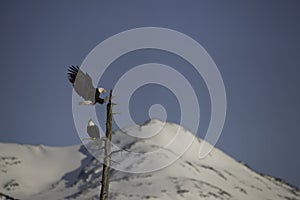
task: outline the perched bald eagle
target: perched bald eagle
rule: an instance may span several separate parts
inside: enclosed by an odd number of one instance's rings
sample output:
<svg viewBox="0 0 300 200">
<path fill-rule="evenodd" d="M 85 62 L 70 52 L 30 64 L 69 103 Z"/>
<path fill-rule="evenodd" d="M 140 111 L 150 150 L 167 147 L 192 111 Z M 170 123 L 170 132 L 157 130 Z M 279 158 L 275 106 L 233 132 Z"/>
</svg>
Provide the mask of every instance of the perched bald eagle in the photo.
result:
<svg viewBox="0 0 300 200">
<path fill-rule="evenodd" d="M 87 131 L 88 134 L 91 139 L 94 140 L 100 139 L 100 135 L 98 126 L 92 121 L 92 120 L 91 118 L 88 122 Z"/>
<path fill-rule="evenodd" d="M 84 72 L 80 70 L 78 66 L 70 66 L 68 70 L 68 77 L 78 95 L 82 97 L 85 101 L 84 101 L 79 104 L 84 105 L 94 105 L 97 103 L 102 104 L 106 102 L 107 98 L 106 96 L 104 99 L 100 98 L 100 94 L 105 92 L 107 91 L 103 88 L 95 88 L 93 85 L 92 80 L 88 73 L 84 73 Z"/>
</svg>

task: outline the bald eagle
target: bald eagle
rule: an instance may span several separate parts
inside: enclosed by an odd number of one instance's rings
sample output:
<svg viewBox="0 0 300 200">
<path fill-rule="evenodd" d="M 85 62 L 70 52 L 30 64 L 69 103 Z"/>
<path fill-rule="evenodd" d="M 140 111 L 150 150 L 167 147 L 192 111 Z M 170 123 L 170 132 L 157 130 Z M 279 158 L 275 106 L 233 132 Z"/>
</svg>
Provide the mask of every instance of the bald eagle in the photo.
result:
<svg viewBox="0 0 300 200">
<path fill-rule="evenodd" d="M 91 139 L 94 140 L 100 139 L 99 129 L 97 125 L 92 121 L 92 120 L 91 118 L 88 122 L 87 131 L 88 134 Z"/>
<path fill-rule="evenodd" d="M 85 101 L 81 102 L 80 105 L 94 105 L 97 103 L 102 104 L 106 102 L 107 98 L 106 96 L 103 100 L 103 98 L 100 98 L 100 94 L 105 92 L 107 91 L 103 88 L 95 88 L 93 85 L 92 80 L 88 73 L 84 73 L 84 72 L 80 70 L 78 66 L 70 66 L 68 70 L 68 77 L 78 95 L 82 97 Z"/>
</svg>

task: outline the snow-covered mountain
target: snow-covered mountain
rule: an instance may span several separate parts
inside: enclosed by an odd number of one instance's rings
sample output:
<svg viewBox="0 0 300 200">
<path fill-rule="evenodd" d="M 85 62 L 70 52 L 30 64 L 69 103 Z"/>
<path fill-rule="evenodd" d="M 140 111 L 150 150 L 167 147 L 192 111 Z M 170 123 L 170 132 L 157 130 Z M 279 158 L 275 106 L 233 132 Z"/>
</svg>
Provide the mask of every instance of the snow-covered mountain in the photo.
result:
<svg viewBox="0 0 300 200">
<path fill-rule="evenodd" d="M 142 173 L 127 173 L 111 169 L 110 199 L 116 200 L 141 199 L 171 200 L 182 199 L 195 200 L 201 199 L 264 200 L 275 200 L 279 199 L 292 200 L 300 200 L 300 191 L 278 179 L 254 172 L 245 165 L 236 161 L 221 151 L 215 148 L 205 159 L 199 159 L 197 154 L 201 141 L 197 138 L 183 156 L 170 166 L 154 172 Z M 40 200 L 76 199 L 81 200 L 98 199 L 102 170 L 102 164 L 98 161 L 81 145 L 65 147 L 53 147 L 24 145 L 0 143 L 0 199 L 9 199 L 9 196 L 20 199 Z M 175 130 L 179 130 L 178 135 L 182 142 L 194 136 L 193 134 L 178 125 L 169 123 L 165 124 L 157 120 L 152 120 L 142 125 L 130 127 L 116 132 L 113 136 L 114 142 L 130 151 L 147 151 L 153 147 L 158 146 L 174 137 Z M 127 169 L 134 169 L 155 164 L 161 160 L 141 154 L 130 156 L 128 152 L 123 152 L 121 156 L 113 158 Z M 168 145 L 159 155 L 168 158 L 176 155 L 176 149 L 180 144 Z M 142 140 L 128 135 L 135 135 L 146 136 L 154 130 L 158 130 L 162 127 L 159 134 L 151 138 Z"/>
</svg>

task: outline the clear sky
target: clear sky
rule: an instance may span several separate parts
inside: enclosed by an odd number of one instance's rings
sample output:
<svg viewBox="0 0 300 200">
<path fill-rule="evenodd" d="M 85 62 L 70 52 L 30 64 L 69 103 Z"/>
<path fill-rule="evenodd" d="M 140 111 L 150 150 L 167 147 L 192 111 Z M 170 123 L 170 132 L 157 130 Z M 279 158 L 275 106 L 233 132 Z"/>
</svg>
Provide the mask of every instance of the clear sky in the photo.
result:
<svg viewBox="0 0 300 200">
<path fill-rule="evenodd" d="M 80 65 L 89 52 L 100 42 L 113 35 L 132 28 L 151 26 L 170 28 L 184 33 L 199 42 L 208 52 L 216 63 L 223 78 L 227 93 L 228 107 L 224 130 L 216 146 L 236 159 L 246 163 L 255 170 L 282 178 L 300 188 L 299 130 L 300 108 L 299 80 L 300 48 L 300 28 L 299 24 L 300 14 L 300 1 L 283 1 L 188 1 L 109 1 L 57 1 L 22 1 L 2 0 L 0 8 L 1 44 L 0 48 L 1 54 L 1 113 L 0 142 L 13 142 L 25 144 L 42 144 L 56 146 L 79 144 L 80 140 L 76 132 L 72 115 L 72 89 L 67 79 L 67 67 L 72 64 Z M 121 75 L 132 67 L 142 63 L 154 62 L 166 64 L 180 71 L 196 86 L 197 95 L 201 103 L 201 126 L 198 135 L 202 136 L 206 129 L 210 118 L 209 99 L 205 85 L 201 78 L 197 76 L 187 62 L 170 53 L 154 50 L 146 50 L 128 53 L 114 62 L 100 82 L 105 88 L 111 88 Z M 168 120 L 175 122 L 179 121 L 180 112 L 177 101 L 173 94 L 166 89 L 155 85 L 148 85 L 138 90 L 132 98 L 131 113 L 136 122 L 142 122 L 148 119 L 148 107 L 158 102 L 164 105 L 168 113 Z M 99 106 L 100 113 L 104 110 Z"/>
</svg>

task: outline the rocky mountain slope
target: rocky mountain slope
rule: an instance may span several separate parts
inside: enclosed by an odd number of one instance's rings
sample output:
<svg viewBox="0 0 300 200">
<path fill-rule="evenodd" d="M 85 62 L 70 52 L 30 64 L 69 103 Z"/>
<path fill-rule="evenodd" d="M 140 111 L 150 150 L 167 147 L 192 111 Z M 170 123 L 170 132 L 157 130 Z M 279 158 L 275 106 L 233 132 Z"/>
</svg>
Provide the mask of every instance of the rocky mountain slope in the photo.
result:
<svg viewBox="0 0 300 200">
<path fill-rule="evenodd" d="M 170 165 L 154 172 L 138 173 L 127 173 L 145 169 L 149 171 L 159 162 L 178 156 L 178 151 L 185 142 L 195 136 L 189 131 L 175 124 L 167 123 L 165 124 L 157 120 L 152 120 L 142 125 L 130 127 L 113 134 L 114 143 L 127 150 L 112 155 L 114 169 L 111 170 L 110 199 L 115 200 L 142 199 L 171 200 L 192 199 L 249 200 L 275 200 L 279 199 L 292 200 L 300 200 L 300 191 L 281 180 L 255 172 L 243 164 L 236 161 L 221 151 L 215 148 L 205 159 L 199 159 L 198 152 L 202 140 L 196 139 L 180 158 Z M 102 172 L 102 164 L 89 153 L 85 146 L 81 145 L 65 147 L 53 147 L 24 145 L 0 143 L 0 199 L 7 199 L 12 198 L 36 200 L 80 199 L 84 200 L 99 199 L 99 191 Z M 94 144 L 90 140 L 86 146 L 91 150 Z M 150 137 L 153 131 L 159 132 L 156 136 Z M 133 136 L 141 136 L 149 139 L 139 139 Z M 161 147 L 161 151 L 156 153 L 156 149 Z M 150 157 L 146 152 L 154 152 Z M 140 152 L 135 155 L 129 152 Z M 176 135 L 177 140 L 172 140 Z M 170 140 L 173 144 L 167 144 Z"/>
</svg>

